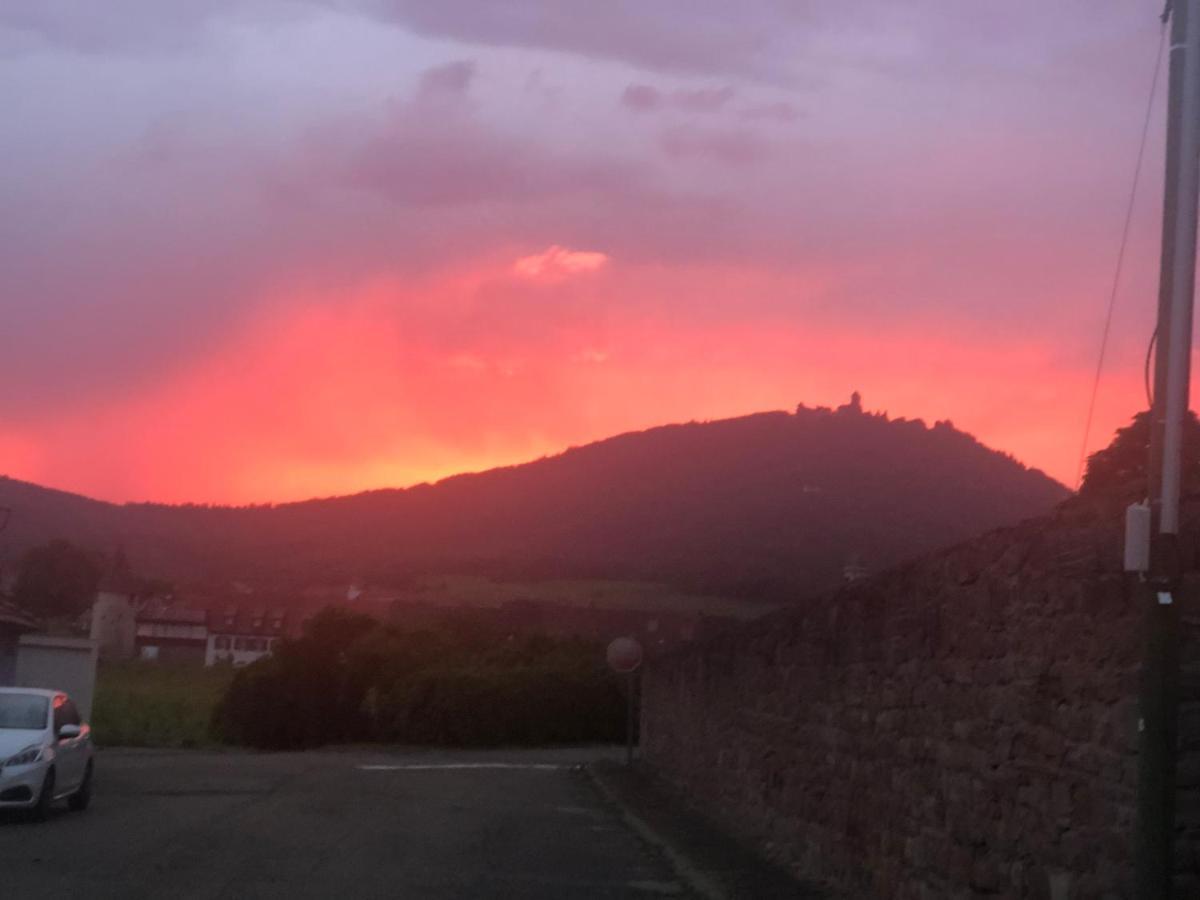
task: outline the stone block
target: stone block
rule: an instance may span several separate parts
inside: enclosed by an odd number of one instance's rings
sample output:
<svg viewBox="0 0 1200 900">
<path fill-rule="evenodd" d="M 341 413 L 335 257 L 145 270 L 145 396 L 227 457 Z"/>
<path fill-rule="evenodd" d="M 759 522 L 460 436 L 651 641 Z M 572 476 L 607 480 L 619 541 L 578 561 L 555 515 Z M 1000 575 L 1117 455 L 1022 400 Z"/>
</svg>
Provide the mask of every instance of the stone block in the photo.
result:
<svg viewBox="0 0 1200 900">
<path fill-rule="evenodd" d="M 1182 788 L 1189 788 L 1200 787 L 1200 753 L 1182 753 L 1178 758 L 1176 780 L 1177 785 Z"/>
<path fill-rule="evenodd" d="M 1193 874 L 1178 874 L 1173 878 L 1172 889 L 1173 900 L 1196 900 L 1200 895 L 1200 878 Z"/>
<path fill-rule="evenodd" d="M 1177 827 L 1183 829 L 1200 828 L 1200 788 L 1190 787 L 1176 791 L 1176 804 L 1175 815 Z"/>
</svg>

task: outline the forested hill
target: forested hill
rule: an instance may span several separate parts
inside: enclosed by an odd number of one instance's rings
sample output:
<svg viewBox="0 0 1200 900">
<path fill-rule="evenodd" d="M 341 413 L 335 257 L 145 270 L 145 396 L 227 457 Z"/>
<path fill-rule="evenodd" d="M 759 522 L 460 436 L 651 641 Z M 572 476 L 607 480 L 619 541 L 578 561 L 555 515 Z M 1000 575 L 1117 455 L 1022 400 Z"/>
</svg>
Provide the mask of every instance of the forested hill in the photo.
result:
<svg viewBox="0 0 1200 900">
<path fill-rule="evenodd" d="M 934 426 L 864 412 L 854 403 L 836 410 L 799 408 L 795 413 L 772 412 L 719 421 L 666 426 L 610 438 L 526 464 L 449 478 L 437 484 L 271 506 L 240 508 L 104 503 L 10 479 L 0 479 L 0 504 L 13 508 L 12 522 L 0 545 L 9 562 L 25 548 L 58 536 L 104 552 L 121 545 L 139 573 L 189 583 L 235 578 L 280 587 L 358 581 L 387 585 L 423 573 L 477 573 L 499 578 L 594 577 L 664 581 L 698 591 L 784 599 L 814 592 L 839 580 L 845 564 L 857 558 L 872 570 L 1019 519 L 1044 513 L 1069 493 L 1062 485 L 942 422 Z"/>
</svg>

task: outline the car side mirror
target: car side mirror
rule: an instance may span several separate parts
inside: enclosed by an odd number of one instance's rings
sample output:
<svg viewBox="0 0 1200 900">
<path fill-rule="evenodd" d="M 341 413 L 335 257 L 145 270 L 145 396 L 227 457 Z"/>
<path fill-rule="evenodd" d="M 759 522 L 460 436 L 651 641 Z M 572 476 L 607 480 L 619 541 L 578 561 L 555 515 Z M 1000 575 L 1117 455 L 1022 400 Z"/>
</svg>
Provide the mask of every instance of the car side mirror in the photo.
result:
<svg viewBox="0 0 1200 900">
<path fill-rule="evenodd" d="M 81 727 L 76 724 L 64 724 L 59 729 L 57 735 L 60 740 L 70 739 L 79 737 L 82 732 Z"/>
</svg>

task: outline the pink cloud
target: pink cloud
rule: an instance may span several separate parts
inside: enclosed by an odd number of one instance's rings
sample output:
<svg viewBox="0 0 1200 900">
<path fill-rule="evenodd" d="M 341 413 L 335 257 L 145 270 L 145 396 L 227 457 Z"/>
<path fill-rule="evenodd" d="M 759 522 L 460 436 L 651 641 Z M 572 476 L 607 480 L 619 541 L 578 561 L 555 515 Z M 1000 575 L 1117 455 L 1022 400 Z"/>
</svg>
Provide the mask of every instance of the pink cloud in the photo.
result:
<svg viewBox="0 0 1200 900">
<path fill-rule="evenodd" d="M 543 252 L 519 258 L 513 264 L 514 273 L 524 278 L 560 278 L 597 271 L 609 262 L 609 257 L 601 252 L 571 250 L 558 245 L 552 245 Z"/>
</svg>

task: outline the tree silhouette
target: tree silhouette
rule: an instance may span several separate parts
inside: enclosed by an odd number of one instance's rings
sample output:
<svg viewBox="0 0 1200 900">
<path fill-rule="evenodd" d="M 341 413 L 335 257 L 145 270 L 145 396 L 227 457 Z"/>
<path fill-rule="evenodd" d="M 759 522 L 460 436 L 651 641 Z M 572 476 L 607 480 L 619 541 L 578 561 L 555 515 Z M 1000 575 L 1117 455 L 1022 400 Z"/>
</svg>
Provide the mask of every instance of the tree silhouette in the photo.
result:
<svg viewBox="0 0 1200 900">
<path fill-rule="evenodd" d="M 1128 426 L 1119 428 L 1111 444 L 1089 456 L 1086 472 L 1080 490 L 1081 496 L 1117 495 L 1131 499 L 1147 495 L 1150 428 L 1150 411 L 1137 412 Z M 1184 438 L 1183 489 L 1185 493 L 1198 482 L 1197 475 L 1200 471 L 1200 422 L 1194 412 L 1189 412 L 1185 427 Z"/>
<path fill-rule="evenodd" d="M 14 595 L 19 604 L 36 615 L 47 617 L 77 615 L 87 609 L 95 594 L 100 576 L 100 567 L 90 554 L 65 540 L 54 540 L 47 544 L 32 548 L 23 555 L 20 561 Z"/>
</svg>

